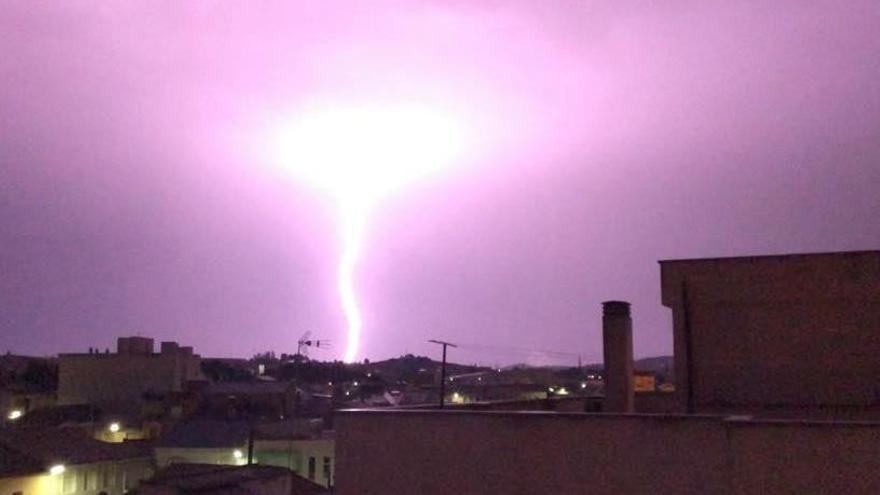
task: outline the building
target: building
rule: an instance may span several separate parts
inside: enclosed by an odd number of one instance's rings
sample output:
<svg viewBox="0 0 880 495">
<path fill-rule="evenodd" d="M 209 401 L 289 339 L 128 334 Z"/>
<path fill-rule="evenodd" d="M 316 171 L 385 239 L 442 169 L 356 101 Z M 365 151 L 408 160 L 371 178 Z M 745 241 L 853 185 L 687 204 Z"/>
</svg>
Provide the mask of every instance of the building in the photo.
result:
<svg viewBox="0 0 880 495">
<path fill-rule="evenodd" d="M 13 423 L 30 412 L 54 406 L 57 400 L 56 394 L 57 382 L 57 363 L 55 359 L 8 354 L 0 356 L 0 415 L 0 425 L 7 422 Z"/>
<path fill-rule="evenodd" d="M 87 431 L 77 428 L 35 429 L 25 428 L 8 428 L 0 432 L 0 494 L 40 495 L 46 494 L 83 495 L 122 495 L 137 486 L 140 481 L 152 475 L 153 465 L 150 448 L 145 442 L 106 443 L 95 440 Z"/>
<path fill-rule="evenodd" d="M 53 407 L 56 403 L 56 395 L 54 391 L 48 391 L 38 388 L 18 385 L 3 387 L 0 391 L 0 411 L 2 411 L 2 417 L 0 417 L 0 424 L 7 423 L 14 423 L 33 412 L 42 410 Z"/>
<path fill-rule="evenodd" d="M 153 339 L 144 337 L 124 337 L 118 339 L 116 353 L 92 351 L 88 353 L 64 354 L 59 355 L 59 371 L 58 398 L 59 404 L 91 404 L 107 412 L 123 412 L 139 414 L 148 399 L 160 398 L 169 394 L 183 392 L 186 382 L 203 379 L 200 367 L 200 356 L 193 353 L 192 347 L 182 347 L 174 342 L 162 342 L 159 353 L 153 352 Z"/>
<path fill-rule="evenodd" d="M 283 467 L 310 481 L 328 488 L 333 487 L 335 472 L 335 436 L 333 431 L 299 427 L 294 423 L 287 422 L 257 426 L 255 432 L 255 440 L 254 444 L 255 460 L 261 464 L 271 465 Z"/>
<path fill-rule="evenodd" d="M 236 419 L 248 418 L 253 419 L 276 420 L 297 415 L 301 395 L 293 382 L 266 381 L 237 381 L 235 382 L 219 382 L 206 384 L 198 392 L 201 402 L 199 409 L 200 415 L 217 418 Z"/>
<path fill-rule="evenodd" d="M 162 468 L 177 463 L 209 464 L 220 465 L 242 465 L 247 463 L 248 446 L 250 434 L 250 426 L 245 422 L 202 419 L 179 422 L 161 435 L 155 446 L 155 456 L 157 467 Z"/>
<path fill-rule="evenodd" d="M 880 337 L 880 251 L 661 261 L 662 304 L 672 309 L 676 381 L 679 410 L 694 413 L 731 412 L 788 416 L 880 418 Z"/>
<path fill-rule="evenodd" d="M 604 376 L 605 392 L 600 413 L 533 412 L 493 410 L 350 410 L 337 413 L 335 494 L 399 493 L 442 494 L 522 493 L 595 494 L 751 494 L 755 493 L 880 494 L 880 422 L 877 413 L 880 340 L 880 252 L 862 252 L 661 262 L 663 304 L 673 309 L 676 387 L 673 394 L 635 393 L 632 348 L 633 323 L 629 304 L 620 300 L 603 303 Z M 577 405 L 577 397 L 559 402 Z M 582 401 L 586 411 L 592 399 Z"/>
<path fill-rule="evenodd" d="M 306 479 L 325 487 L 332 487 L 335 471 L 335 441 L 332 431 L 321 431 L 321 420 L 290 420 L 266 423 L 203 419 L 195 419 L 176 424 L 159 438 L 155 447 L 156 466 L 162 468 L 175 464 L 246 465 L 250 451 L 253 463 L 283 467 Z"/>
<path fill-rule="evenodd" d="M 191 494 L 210 495 L 243 494 L 279 495 L 315 495 L 329 493 L 324 488 L 301 478 L 286 469 L 274 466 L 255 465 L 239 466 L 219 466 L 211 464 L 174 464 L 160 470 L 154 477 L 143 482 L 135 493 L 139 495 L 176 495 Z"/>
</svg>

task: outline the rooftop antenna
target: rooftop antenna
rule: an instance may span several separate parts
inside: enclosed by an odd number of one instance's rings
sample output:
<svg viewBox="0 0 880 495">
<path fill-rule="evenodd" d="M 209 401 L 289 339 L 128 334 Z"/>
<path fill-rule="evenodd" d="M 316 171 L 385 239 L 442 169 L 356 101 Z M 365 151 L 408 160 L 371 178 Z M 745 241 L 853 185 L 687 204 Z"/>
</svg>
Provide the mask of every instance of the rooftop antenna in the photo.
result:
<svg viewBox="0 0 880 495">
<path fill-rule="evenodd" d="M 297 343 L 297 355 L 303 357 L 308 357 L 308 348 L 313 347 L 321 349 L 328 349 L 330 346 L 330 341 L 326 339 L 310 339 L 311 331 L 306 331 L 300 338 Z"/>
<path fill-rule="evenodd" d="M 441 370 L 440 393 L 440 398 L 439 407 L 444 409 L 445 397 L 446 368 L 446 363 L 447 347 L 451 347 L 455 348 L 459 346 L 448 342 L 431 339 L 427 342 L 442 345 L 442 363 Z"/>
</svg>

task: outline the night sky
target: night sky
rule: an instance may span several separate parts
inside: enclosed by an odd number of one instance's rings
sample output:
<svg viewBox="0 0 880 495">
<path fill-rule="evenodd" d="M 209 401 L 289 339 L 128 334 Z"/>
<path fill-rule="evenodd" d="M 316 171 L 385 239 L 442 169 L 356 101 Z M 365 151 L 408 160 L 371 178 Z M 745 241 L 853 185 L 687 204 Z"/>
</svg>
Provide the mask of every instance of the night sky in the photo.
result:
<svg viewBox="0 0 880 495">
<path fill-rule="evenodd" d="M 601 361 L 601 300 L 620 299 L 632 301 L 636 356 L 672 353 L 671 315 L 660 303 L 658 259 L 868 249 L 880 246 L 880 5 L 877 1 L 677 2 L 510 1 L 44 2 L 9 0 L 0 9 L 0 352 L 46 354 L 115 346 L 116 336 L 138 334 L 181 341 L 207 356 L 246 356 L 259 351 L 293 352 L 303 331 L 334 341 L 332 350 L 312 353 L 312 358 L 339 359 L 345 346 L 345 325 L 335 287 L 340 250 L 336 210 L 325 192 L 286 176 L 271 164 L 269 138 L 308 101 L 417 102 L 453 110 L 466 121 L 470 145 L 450 169 L 400 189 L 382 200 L 369 219 L 355 279 L 365 322 L 360 358 L 380 359 L 406 353 L 439 355 L 429 337 L 463 343 L 449 358 L 462 362 L 556 364 Z"/>
</svg>

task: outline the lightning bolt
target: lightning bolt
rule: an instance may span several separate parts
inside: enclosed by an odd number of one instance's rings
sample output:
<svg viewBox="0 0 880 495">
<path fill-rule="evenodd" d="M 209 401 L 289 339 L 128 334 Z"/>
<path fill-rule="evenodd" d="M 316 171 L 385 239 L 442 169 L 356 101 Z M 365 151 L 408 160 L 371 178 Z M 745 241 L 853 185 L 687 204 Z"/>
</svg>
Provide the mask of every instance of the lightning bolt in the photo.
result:
<svg viewBox="0 0 880 495">
<path fill-rule="evenodd" d="M 347 344 L 344 356 L 344 362 L 353 362 L 359 350 L 359 344 L 362 328 L 362 319 L 354 288 L 354 271 L 360 256 L 363 234 L 367 213 L 367 207 L 359 202 L 351 202 L 342 206 L 341 211 L 341 235 L 343 246 L 341 257 L 338 265 L 337 284 L 342 307 L 347 323 Z"/>
<path fill-rule="evenodd" d="M 339 208 L 338 231 L 342 244 L 337 269 L 337 289 L 347 327 L 347 342 L 343 358 L 345 362 L 352 362 L 358 356 L 363 324 L 354 283 L 355 271 L 361 256 L 365 224 L 376 202 L 406 184 L 436 172 L 451 163 L 458 154 L 465 134 L 458 121 L 444 111 L 416 102 L 357 103 L 341 104 L 330 97 L 325 103 L 305 104 L 293 121 L 278 132 L 273 158 L 287 173 L 335 196 Z"/>
</svg>

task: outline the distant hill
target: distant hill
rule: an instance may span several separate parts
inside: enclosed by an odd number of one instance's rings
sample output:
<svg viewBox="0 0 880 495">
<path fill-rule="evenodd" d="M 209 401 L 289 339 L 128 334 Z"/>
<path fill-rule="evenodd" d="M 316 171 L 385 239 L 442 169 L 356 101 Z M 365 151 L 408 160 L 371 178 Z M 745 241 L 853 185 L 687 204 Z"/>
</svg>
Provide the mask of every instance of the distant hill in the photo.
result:
<svg viewBox="0 0 880 495">
<path fill-rule="evenodd" d="M 674 360 L 673 356 L 658 356 L 654 357 L 651 357 L 636 359 L 634 363 L 636 369 L 646 371 L 652 371 L 660 373 L 671 374 L 674 370 Z"/>
<path fill-rule="evenodd" d="M 370 372 L 380 374 L 388 379 L 399 380 L 411 380 L 417 376 L 433 376 L 440 368 L 442 363 L 427 357 L 410 354 L 403 356 L 386 360 L 354 365 L 364 373 Z M 488 370 L 492 368 L 458 364 L 447 362 L 447 374 L 452 375 Z"/>
<path fill-rule="evenodd" d="M 636 370 L 645 371 L 651 371 L 671 376 L 674 371 L 674 360 L 673 356 L 654 356 L 634 360 L 634 366 Z M 571 366 L 561 366 L 557 365 L 543 366 L 535 366 L 523 363 L 518 363 L 503 367 L 504 370 L 527 369 L 544 369 L 554 371 L 564 370 L 574 368 Z M 603 369 L 603 363 L 584 363 L 581 368 L 589 370 L 599 370 Z M 468 367 L 460 365 L 447 365 L 450 366 L 460 366 L 476 370 L 481 368 Z"/>
</svg>

